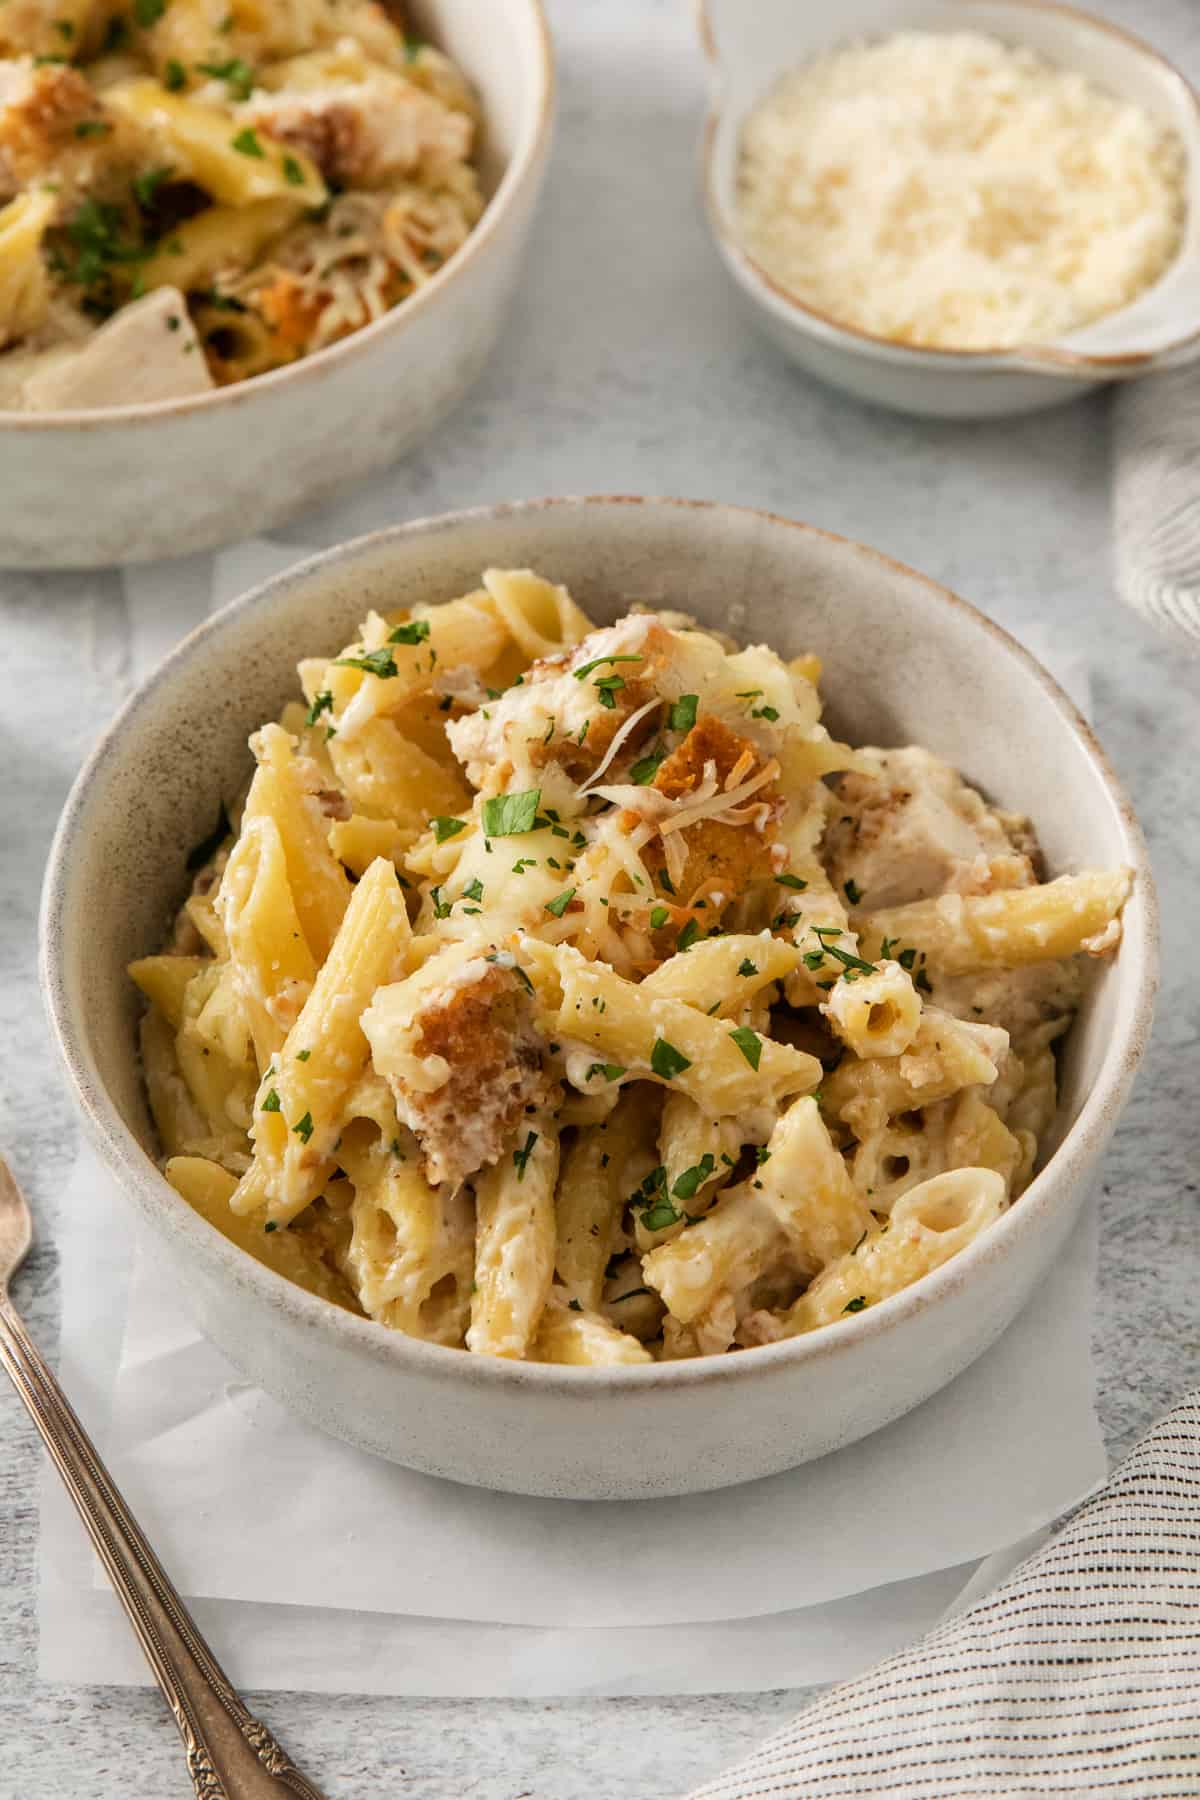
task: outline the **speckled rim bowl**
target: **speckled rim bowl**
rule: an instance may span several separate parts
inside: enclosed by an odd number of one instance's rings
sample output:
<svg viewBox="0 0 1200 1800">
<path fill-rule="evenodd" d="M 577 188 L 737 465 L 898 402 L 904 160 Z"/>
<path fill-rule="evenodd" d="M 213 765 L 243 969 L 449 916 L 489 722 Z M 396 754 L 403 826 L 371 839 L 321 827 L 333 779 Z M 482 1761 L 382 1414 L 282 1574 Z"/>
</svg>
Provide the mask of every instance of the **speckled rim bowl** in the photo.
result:
<svg viewBox="0 0 1200 1800">
<path fill-rule="evenodd" d="M 605 497 L 535 501 L 450 515 L 374 534 L 304 563 L 230 604 L 188 637 L 130 700 L 79 775 L 56 833 L 44 890 L 40 949 L 50 1022 L 88 1129 L 149 1232 L 171 1280 L 201 1327 L 244 1373 L 317 1426 L 376 1454 L 436 1474 L 500 1489 L 591 1499 L 697 1492 L 776 1472 L 857 1439 L 909 1409 L 954 1377 L 999 1336 L 1070 1241 L 1092 1171 L 1124 1103 L 1149 1028 L 1156 967 L 1156 908 L 1146 849 L 1128 803 L 1088 727 L 1048 675 L 1006 634 L 944 588 L 860 545 L 769 514 L 703 502 Z M 137 997 L 123 966 L 157 947 L 189 883 L 183 859 L 249 774 L 248 732 L 295 693 L 293 666 L 299 655 L 335 652 L 367 609 L 444 599 L 471 588 L 486 565 L 532 566 L 565 583 L 598 621 L 617 617 L 634 599 L 681 607 L 748 640 L 767 638 L 789 655 L 811 648 L 823 655 L 830 724 L 862 741 L 922 741 L 951 759 L 1000 802 L 1036 816 L 1051 870 L 1130 863 L 1137 874 L 1120 953 L 1103 971 L 1069 1041 L 1055 1154 L 1018 1203 L 979 1241 L 931 1277 L 861 1315 L 787 1343 L 694 1362 L 599 1370 L 496 1361 L 408 1339 L 318 1300 L 249 1259 L 188 1208 L 157 1171 L 136 1058 Z"/>
<path fill-rule="evenodd" d="M 552 141 L 555 79 L 551 44 L 540 0 L 413 0 L 409 16 L 421 35 L 451 55 L 474 81 L 483 112 L 479 162 L 487 209 L 461 249 L 412 298 L 335 344 L 280 370 L 187 399 L 92 410 L 37 413 L 0 411 L 0 567 L 79 568 L 176 556 L 269 529 L 399 458 L 427 437 L 482 371 L 494 347 L 518 279 Z"/>
<path fill-rule="evenodd" d="M 712 69 L 712 97 L 703 150 L 703 190 L 708 221 L 720 254 L 761 327 L 799 365 L 860 397 L 899 409 L 933 416 L 978 417 L 1031 411 L 1060 403 L 1107 381 L 1132 379 L 1200 356 L 1200 97 L 1177 68 L 1144 41 L 1093 14 L 1055 0 L 841 0 L 836 8 L 797 7 L 792 0 L 697 0 L 699 32 Z M 1158 280 L 1131 304 L 1053 342 L 996 350 L 932 350 L 908 346 L 844 324 L 806 304 L 783 286 L 742 246 L 735 201 L 737 150 L 743 119 L 784 73 L 804 60 L 844 43 L 907 29 L 979 31 L 1034 48 L 1052 61 L 1084 73 L 1175 126 L 1187 156 L 1188 219 L 1180 252 Z"/>
</svg>

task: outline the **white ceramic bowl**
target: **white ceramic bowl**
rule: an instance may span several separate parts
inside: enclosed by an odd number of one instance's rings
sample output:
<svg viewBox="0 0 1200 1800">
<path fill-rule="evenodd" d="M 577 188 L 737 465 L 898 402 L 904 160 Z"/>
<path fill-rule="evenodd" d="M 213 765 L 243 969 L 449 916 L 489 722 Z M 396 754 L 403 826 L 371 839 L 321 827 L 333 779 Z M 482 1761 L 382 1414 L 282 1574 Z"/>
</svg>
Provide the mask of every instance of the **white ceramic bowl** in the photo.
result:
<svg viewBox="0 0 1200 1800">
<path fill-rule="evenodd" d="M 912 1407 L 958 1374 L 1001 1334 L 1057 1256 L 1069 1253 L 1088 1177 L 1114 1125 L 1148 1033 L 1156 962 L 1155 902 L 1145 848 L 1131 811 L 1090 731 L 1048 676 L 1005 634 L 945 589 L 859 545 L 765 514 L 705 503 L 604 498 L 534 502 L 442 517 L 373 535 L 305 563 L 229 606 L 191 635 L 129 702 L 77 780 L 52 849 L 42 916 L 43 973 L 53 1031 L 91 1134 L 158 1244 L 196 1322 L 248 1376 L 321 1428 L 394 1461 L 474 1484 L 551 1495 L 603 1498 L 696 1492 L 772 1473 L 859 1438 Z M 136 1052 L 137 997 L 124 964 L 159 945 L 188 884 L 184 855 L 249 775 L 248 733 L 294 693 L 296 656 L 336 651 L 370 605 L 396 607 L 467 591 L 485 566 L 532 566 L 568 586 L 594 618 L 610 622 L 636 598 L 681 607 L 746 639 L 769 639 L 785 656 L 816 648 L 824 660 L 832 723 L 858 741 L 927 743 L 1002 803 L 1033 814 L 1052 870 L 1131 863 L 1137 876 L 1119 955 L 1103 972 L 1069 1040 L 1052 1161 L 991 1231 L 937 1273 L 866 1313 L 798 1340 L 721 1357 L 647 1367 L 587 1369 L 497 1361 L 411 1340 L 322 1302 L 244 1256 L 178 1198 L 157 1170 Z"/>
<path fill-rule="evenodd" d="M 332 347 L 278 371 L 190 399 L 100 410 L 34 414 L 0 411 L 0 567 L 74 568 L 175 556 L 268 529 L 411 451 L 461 399 L 491 354 L 518 277 L 552 137 L 554 75 L 551 48 L 539 0 L 415 0 L 408 11 L 415 29 L 459 62 L 479 92 L 484 118 L 479 169 L 489 205 L 463 247 L 416 296 Z"/>
<path fill-rule="evenodd" d="M 842 0 L 834 7 L 797 4 L 795 0 L 699 0 L 701 34 L 712 64 L 713 98 L 705 139 L 703 180 L 708 219 L 720 252 L 762 329 L 803 369 L 862 399 L 920 415 L 967 418 L 1031 412 L 1063 402 L 1108 381 L 1131 379 L 1200 355 L 1200 99 L 1181 74 L 1148 45 L 1092 15 L 1045 0 Z M 1038 50 L 1050 60 L 1078 70 L 1176 128 L 1186 148 L 1190 205 L 1183 247 L 1163 277 L 1129 306 L 1052 343 L 994 352 L 915 349 L 839 324 L 786 292 L 741 246 L 736 206 L 738 150 L 742 121 L 785 71 L 846 41 L 912 29 L 978 31 Z"/>
</svg>

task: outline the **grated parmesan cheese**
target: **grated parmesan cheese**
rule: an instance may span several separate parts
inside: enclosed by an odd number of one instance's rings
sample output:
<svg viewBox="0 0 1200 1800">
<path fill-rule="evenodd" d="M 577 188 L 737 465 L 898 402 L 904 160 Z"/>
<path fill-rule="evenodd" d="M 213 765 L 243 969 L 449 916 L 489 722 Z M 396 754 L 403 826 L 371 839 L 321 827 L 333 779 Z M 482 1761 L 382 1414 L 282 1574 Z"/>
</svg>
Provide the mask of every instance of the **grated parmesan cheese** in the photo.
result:
<svg viewBox="0 0 1200 1800">
<path fill-rule="evenodd" d="M 908 32 L 838 50 L 791 71 L 749 115 L 742 134 L 737 194 L 744 246 L 772 278 L 803 303 L 861 331 L 913 345 L 976 350 L 1052 340 L 1127 305 L 1162 274 L 1179 249 L 1185 209 L 1183 151 L 1175 132 L 1078 74 L 982 34 Z"/>
</svg>

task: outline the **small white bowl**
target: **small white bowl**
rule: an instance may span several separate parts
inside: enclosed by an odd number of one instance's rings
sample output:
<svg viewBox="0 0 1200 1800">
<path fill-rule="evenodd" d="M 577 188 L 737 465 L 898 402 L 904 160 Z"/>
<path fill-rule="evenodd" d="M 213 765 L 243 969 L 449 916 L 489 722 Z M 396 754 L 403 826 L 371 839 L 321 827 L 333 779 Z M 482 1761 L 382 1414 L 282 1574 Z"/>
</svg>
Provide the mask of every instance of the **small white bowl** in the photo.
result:
<svg viewBox="0 0 1200 1800">
<path fill-rule="evenodd" d="M 862 399 L 914 414 L 970 419 L 1035 411 L 1061 403 L 1108 381 L 1133 379 L 1200 354 L 1200 98 L 1177 69 L 1139 39 L 1086 13 L 1045 0 L 841 0 L 834 8 L 796 4 L 796 0 L 699 0 L 701 35 L 713 69 L 713 94 L 704 147 L 704 193 L 710 225 L 723 259 L 768 335 L 803 369 Z M 918 349 L 848 327 L 806 305 L 779 285 L 742 247 L 735 201 L 741 123 L 779 78 L 797 64 L 847 41 L 913 30 L 984 32 L 1009 43 L 1031 47 L 1055 63 L 1077 70 L 1175 128 L 1186 147 L 1189 202 L 1184 244 L 1168 271 L 1132 304 L 1054 342 L 993 352 Z"/>
<path fill-rule="evenodd" d="M 409 12 L 414 28 L 458 62 L 476 87 L 483 112 L 480 173 L 489 204 L 464 245 L 418 294 L 334 345 L 283 369 L 194 398 L 96 410 L 35 414 L 0 410 L 0 567 L 73 568 L 142 561 L 213 547 L 273 527 L 414 449 L 461 399 L 489 359 L 518 279 L 552 138 L 554 82 L 552 51 L 540 0 L 415 0 Z"/>
<path fill-rule="evenodd" d="M 313 559 L 230 605 L 190 636 L 133 697 L 80 774 L 56 833 L 41 916 L 43 977 L 53 1031 L 89 1130 L 150 1231 L 200 1328 L 252 1379 L 320 1428 L 384 1458 L 494 1489 L 596 1499 L 699 1492 L 776 1472 L 866 1435 L 947 1384 L 1002 1333 L 1056 1257 L 1069 1254 L 1088 1183 L 1128 1091 L 1149 1027 L 1156 968 L 1156 908 L 1145 846 L 1129 806 L 1090 731 L 1046 673 L 1000 629 L 941 587 L 864 547 L 767 514 L 698 502 L 607 498 L 532 502 L 453 515 L 379 533 Z M 159 946 L 189 883 L 184 856 L 248 777 L 247 734 L 294 693 L 296 656 L 337 652 L 369 606 L 398 607 L 468 591 L 484 567 L 531 566 L 564 583 L 597 621 L 618 618 L 635 598 L 680 607 L 749 641 L 768 640 L 786 656 L 819 651 L 834 729 L 860 742 L 922 742 L 947 757 L 1000 802 L 1034 816 L 1051 870 L 1131 864 L 1137 877 L 1117 958 L 1102 970 L 1068 1041 L 1050 1159 L 1017 1204 L 985 1235 L 933 1275 L 861 1315 L 779 1345 L 652 1367 L 591 1369 L 499 1361 L 410 1339 L 318 1299 L 245 1256 L 184 1203 L 158 1172 L 136 1050 L 138 1000 L 125 963 Z"/>
</svg>

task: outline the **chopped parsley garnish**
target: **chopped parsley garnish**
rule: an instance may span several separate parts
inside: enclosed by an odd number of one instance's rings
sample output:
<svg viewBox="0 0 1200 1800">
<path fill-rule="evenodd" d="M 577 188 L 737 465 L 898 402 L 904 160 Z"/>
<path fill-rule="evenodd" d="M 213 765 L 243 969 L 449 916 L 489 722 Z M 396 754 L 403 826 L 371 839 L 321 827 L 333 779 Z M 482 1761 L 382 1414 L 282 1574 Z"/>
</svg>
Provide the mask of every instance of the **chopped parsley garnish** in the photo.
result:
<svg viewBox="0 0 1200 1800">
<path fill-rule="evenodd" d="M 716 1165 L 712 1153 L 705 1152 L 699 1163 L 682 1172 L 675 1182 L 671 1190 L 672 1196 L 677 1199 L 686 1200 L 693 1198 L 697 1191 L 715 1171 Z"/>
<path fill-rule="evenodd" d="M 457 835 L 466 828 L 466 821 L 455 817 L 436 815 L 429 820 L 434 830 L 437 843 L 441 844 Z"/>
<path fill-rule="evenodd" d="M 62 19 L 56 19 L 54 23 L 55 28 L 63 38 L 69 41 L 75 36 L 75 26 L 70 20 Z"/>
<path fill-rule="evenodd" d="M 105 136 L 113 129 L 108 122 L 100 120 L 85 120 L 76 124 L 74 128 L 74 134 L 77 139 L 85 139 Z"/>
<path fill-rule="evenodd" d="M 639 654 L 624 654 L 599 657 L 591 660 L 572 672 L 576 680 L 581 682 L 596 669 L 603 666 L 621 663 L 639 663 L 645 659 Z M 624 685 L 623 678 L 608 677 L 608 680 L 616 679 L 619 685 Z M 600 686 L 604 684 L 599 682 L 594 685 Z"/>
<path fill-rule="evenodd" d="M 479 877 L 474 877 L 463 889 L 462 898 L 481 903 L 485 895 L 483 885 Z"/>
<path fill-rule="evenodd" d="M 601 705 L 608 709 L 615 709 L 615 691 L 625 686 L 624 678 L 618 674 L 614 674 L 598 679 L 593 685 L 599 692 L 599 697 Z"/>
<path fill-rule="evenodd" d="M 314 1123 L 310 1112 L 306 1111 L 302 1118 L 292 1125 L 291 1130 L 299 1136 L 302 1142 L 307 1144 L 311 1137 L 314 1129 Z"/>
<path fill-rule="evenodd" d="M 173 169 L 168 165 L 144 171 L 135 176 L 131 184 L 135 198 L 142 209 L 148 211 L 154 206 L 159 188 L 173 173 Z"/>
<path fill-rule="evenodd" d="M 166 9 L 167 0 L 133 0 L 133 15 L 138 26 L 143 29 L 149 29 L 162 17 Z"/>
<path fill-rule="evenodd" d="M 786 872 L 775 877 L 778 884 L 797 891 L 802 891 L 806 890 L 808 883 L 804 880 L 790 873 Z"/>
<path fill-rule="evenodd" d="M 305 724 L 310 727 L 314 726 L 322 713 L 326 711 L 332 712 L 334 701 L 332 691 L 324 690 L 314 696 L 305 716 Z"/>
<path fill-rule="evenodd" d="M 530 1131 L 522 1147 L 513 1151 L 512 1156 L 513 1163 L 516 1168 L 519 1182 L 523 1180 L 529 1158 L 538 1140 L 537 1132 Z"/>
<path fill-rule="evenodd" d="M 147 247 L 125 234 L 126 219 L 118 206 L 89 197 L 83 200 L 66 226 L 66 235 L 74 253 L 73 264 L 57 254 L 51 258 L 55 273 L 90 290 L 85 304 L 91 309 L 102 313 L 113 310 L 119 298 L 114 291 L 113 270 L 115 266 L 144 262 L 151 253 Z"/>
<path fill-rule="evenodd" d="M 305 1062 L 309 1060 L 311 1056 L 311 1049 L 307 1048 L 302 1050 L 297 1051 L 296 1056 L 298 1061 Z"/>
<path fill-rule="evenodd" d="M 262 1101 L 261 1110 L 268 1113 L 279 1113 L 281 1106 L 280 1099 L 276 1090 L 272 1087 Z"/>
<path fill-rule="evenodd" d="M 694 694 L 684 694 L 671 706 L 668 719 L 670 729 L 682 732 L 689 732 L 695 725 L 698 703 L 698 696 Z"/>
<path fill-rule="evenodd" d="M 492 837 L 524 834 L 533 829 L 541 797 L 541 788 L 489 798 L 483 804 L 483 824 L 485 835 Z"/>
<path fill-rule="evenodd" d="M 668 894 L 674 897 L 676 896 L 676 890 L 672 882 L 666 869 L 664 868 L 658 871 L 658 882 L 662 889 Z"/>
<path fill-rule="evenodd" d="M 553 899 L 545 904 L 545 910 L 557 918 L 561 919 L 576 893 L 576 889 L 572 887 L 565 890 Z"/>
<path fill-rule="evenodd" d="M 845 969 L 867 974 L 877 972 L 876 965 L 842 949 L 838 945 L 826 942 L 827 938 L 843 935 L 840 927 L 817 927 L 814 930 L 824 953 L 840 962 Z M 804 960 L 808 963 L 807 955 Z"/>
<path fill-rule="evenodd" d="M 288 183 L 295 186 L 301 186 L 305 184 L 305 174 L 300 164 L 292 154 L 285 154 L 282 161 L 283 172 Z"/>
<path fill-rule="evenodd" d="M 406 61 L 412 63 L 416 61 L 421 52 L 426 46 L 425 41 L 411 34 L 405 37 L 404 44 Z"/>
<path fill-rule="evenodd" d="M 164 84 L 169 91 L 176 92 L 181 91 L 186 85 L 187 78 L 183 64 L 175 58 L 169 58 L 165 64 L 164 77 Z"/>
<path fill-rule="evenodd" d="M 758 967 L 749 958 L 745 958 L 739 965 L 737 972 L 739 976 L 748 977 L 752 977 L 758 973 Z"/>
<path fill-rule="evenodd" d="M 620 1078 L 626 1071 L 624 1066 L 597 1062 L 590 1065 L 586 1073 L 586 1079 L 590 1081 L 599 1073 L 606 1081 L 611 1082 Z"/>
<path fill-rule="evenodd" d="M 753 1070 L 757 1071 L 760 1064 L 762 1049 L 762 1041 L 758 1034 L 750 1028 L 744 1026 L 731 1031 L 729 1035 Z"/>
<path fill-rule="evenodd" d="M 771 1152 L 764 1146 L 758 1146 L 755 1151 L 755 1161 L 757 1166 L 761 1166 L 771 1159 Z"/>
<path fill-rule="evenodd" d="M 666 753 L 662 748 L 657 748 L 633 764 L 629 772 L 631 782 L 636 785 L 648 785 L 652 783 Z"/>
<path fill-rule="evenodd" d="M 440 885 L 434 885 L 430 891 L 430 898 L 433 905 L 435 919 L 443 919 L 450 916 L 453 902 L 444 900 L 442 896 L 442 890 Z"/>
<path fill-rule="evenodd" d="M 650 927 L 655 930 L 662 928 L 667 922 L 669 915 L 669 909 L 661 904 L 652 908 L 649 915 Z"/>
<path fill-rule="evenodd" d="M 265 1233 L 274 1233 L 278 1228 L 277 1222 L 273 1221 L 267 1221 L 263 1228 Z"/>
<path fill-rule="evenodd" d="M 691 1061 L 667 1040 L 657 1037 L 652 1048 L 650 1062 L 653 1073 L 661 1079 L 667 1081 L 672 1080 L 692 1066 Z"/>
<path fill-rule="evenodd" d="M 765 705 L 756 709 L 752 709 L 751 715 L 752 719 L 765 719 L 769 722 L 774 723 L 778 721 L 780 715 L 777 709 L 770 705 Z"/>
<path fill-rule="evenodd" d="M 824 962 L 824 951 L 820 949 L 806 952 L 802 959 L 808 969 L 814 971 L 821 967 Z"/>
<path fill-rule="evenodd" d="M 253 70 L 240 58 L 232 58 L 222 62 L 199 63 L 195 65 L 198 71 L 225 82 L 231 99 L 241 101 L 248 99 L 253 89 L 255 80 Z"/>
<path fill-rule="evenodd" d="M 911 973 L 915 964 L 917 953 L 915 947 L 908 947 L 900 952 L 897 960 L 902 968 Z"/>
<path fill-rule="evenodd" d="M 569 1310 L 581 1314 L 584 1310 L 580 1301 L 576 1298 L 572 1298 L 568 1303 Z"/>
<path fill-rule="evenodd" d="M 853 1257 L 858 1251 L 866 1240 L 869 1232 L 865 1228 L 860 1237 L 857 1241 L 850 1253 Z"/>
<path fill-rule="evenodd" d="M 185 866 L 188 872 L 195 872 L 209 862 L 231 832 L 231 827 L 223 801 L 220 805 L 217 824 L 209 835 L 194 846 L 187 855 Z"/>
<path fill-rule="evenodd" d="M 932 994 L 933 990 L 926 971 L 924 967 L 919 967 L 913 978 L 916 989 L 926 994 Z"/>
<path fill-rule="evenodd" d="M 676 952 L 686 952 L 699 935 L 699 926 L 694 918 L 689 918 L 680 932 L 676 942 Z"/>
<path fill-rule="evenodd" d="M 847 900 L 852 907 L 856 907 L 860 904 L 862 897 L 862 891 L 851 877 L 844 882 L 844 890 Z"/>
<path fill-rule="evenodd" d="M 231 147 L 240 153 L 249 157 L 264 159 L 266 154 L 259 140 L 255 131 L 252 127 L 245 127 L 230 140 Z"/>
<path fill-rule="evenodd" d="M 859 1296 L 850 1300 L 843 1309 L 843 1314 L 853 1314 L 858 1313 L 865 1309 L 867 1302 L 865 1296 Z"/>
<path fill-rule="evenodd" d="M 385 646 L 358 656 L 349 656 L 335 659 L 335 666 L 347 666 L 360 669 L 381 679 L 395 678 L 398 674 L 398 669 L 390 650 Z"/>
<path fill-rule="evenodd" d="M 389 634 L 387 642 L 393 644 L 416 645 L 428 640 L 430 633 L 429 620 L 421 619 L 407 621 L 395 627 Z"/>
</svg>

